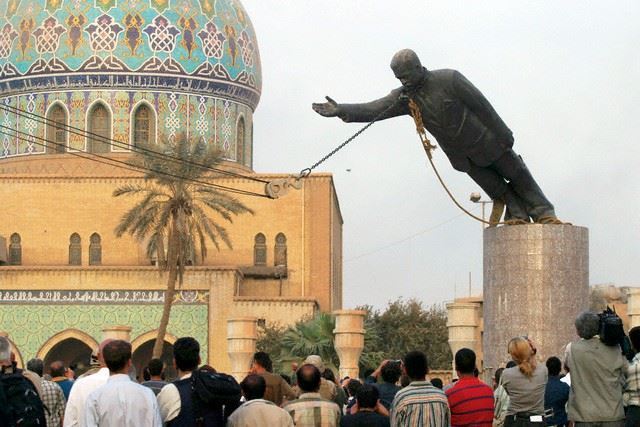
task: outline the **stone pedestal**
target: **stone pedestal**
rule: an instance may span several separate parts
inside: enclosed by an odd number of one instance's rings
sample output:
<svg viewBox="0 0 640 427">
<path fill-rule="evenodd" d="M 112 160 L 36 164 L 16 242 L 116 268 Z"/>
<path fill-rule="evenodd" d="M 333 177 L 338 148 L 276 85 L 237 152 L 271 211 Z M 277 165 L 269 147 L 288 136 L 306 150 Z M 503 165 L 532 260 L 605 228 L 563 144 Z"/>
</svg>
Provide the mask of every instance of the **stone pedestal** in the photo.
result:
<svg viewBox="0 0 640 427">
<path fill-rule="evenodd" d="M 257 319 L 252 317 L 243 317 L 239 318 L 227 319 L 227 351 L 231 364 L 231 374 L 239 383 L 248 374 L 253 355 L 256 351 L 257 333 Z"/>
<path fill-rule="evenodd" d="M 629 290 L 627 304 L 627 313 L 629 320 L 628 329 L 638 326 L 640 326 L 640 288 L 633 288 Z"/>
<path fill-rule="evenodd" d="M 332 312 L 335 317 L 334 343 L 337 354 L 340 360 L 339 376 L 343 379 L 346 375 L 352 378 L 359 378 L 359 371 L 358 362 L 364 346 L 364 321 L 365 311 L 357 310 L 340 310 Z"/>
<path fill-rule="evenodd" d="M 131 333 L 132 329 L 130 326 L 118 325 L 116 326 L 109 326 L 102 329 L 103 335 L 102 340 L 109 339 L 119 340 L 123 340 L 131 343 Z"/>
<path fill-rule="evenodd" d="M 488 228 L 484 229 L 484 282 L 483 286 L 484 308 L 484 327 L 483 344 L 485 369 L 491 374 L 510 359 L 506 348 L 511 337 L 528 335 L 538 347 L 538 359 L 542 361 L 553 355 L 561 357 L 563 348 L 567 343 L 576 339 L 574 321 L 578 314 L 589 307 L 588 228 L 569 225 L 546 225 L 533 224 Z"/>
</svg>

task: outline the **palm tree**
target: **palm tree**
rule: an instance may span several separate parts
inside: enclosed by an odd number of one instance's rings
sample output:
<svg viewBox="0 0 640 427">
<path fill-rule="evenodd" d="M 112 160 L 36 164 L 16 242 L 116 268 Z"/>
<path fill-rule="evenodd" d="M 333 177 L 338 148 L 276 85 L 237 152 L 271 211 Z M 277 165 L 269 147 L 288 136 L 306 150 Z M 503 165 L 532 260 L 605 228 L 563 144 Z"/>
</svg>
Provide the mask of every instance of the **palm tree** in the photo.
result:
<svg viewBox="0 0 640 427">
<path fill-rule="evenodd" d="M 288 328 L 282 337 L 282 354 L 302 358 L 312 354 L 320 355 L 325 364 L 333 368 L 339 367 L 339 360 L 334 345 L 334 339 L 335 319 L 331 314 L 325 313 L 320 313 L 310 320 L 297 322 L 294 326 Z"/>
<path fill-rule="evenodd" d="M 149 147 L 138 152 L 132 164 L 145 170 L 143 183 L 123 185 L 114 191 L 113 196 L 138 196 L 143 198 L 123 215 L 115 231 L 118 237 L 128 233 L 140 241 L 147 241 L 147 254 L 151 259 L 155 256 L 160 270 L 168 272 L 163 311 L 153 351 L 153 358 L 161 357 L 164 341 L 177 282 L 181 286 L 186 265 L 199 259 L 203 262 L 207 254 L 207 242 L 211 241 L 219 251 L 221 242 L 231 249 L 232 245 L 227 230 L 212 218 L 231 222 L 234 215 L 253 212 L 238 200 L 204 183 L 205 179 L 211 176 L 210 170 L 221 162 L 222 158 L 219 151 L 211 149 L 201 140 L 191 141 L 182 135 L 160 145 L 162 151 Z"/>
</svg>

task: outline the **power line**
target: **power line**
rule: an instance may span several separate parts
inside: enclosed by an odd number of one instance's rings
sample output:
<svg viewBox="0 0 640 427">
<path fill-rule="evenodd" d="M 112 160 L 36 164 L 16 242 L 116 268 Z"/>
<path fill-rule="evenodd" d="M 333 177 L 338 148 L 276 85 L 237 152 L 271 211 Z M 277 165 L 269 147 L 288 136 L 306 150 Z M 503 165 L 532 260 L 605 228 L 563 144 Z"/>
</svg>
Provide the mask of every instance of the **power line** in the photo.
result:
<svg viewBox="0 0 640 427">
<path fill-rule="evenodd" d="M 386 245 L 361 254 L 344 261 L 346 263 L 354 261 L 381 251 L 397 245 L 406 241 L 414 238 L 418 236 L 432 231 L 457 219 L 466 213 L 461 213 L 440 223 L 417 232 L 411 235 L 390 243 Z"/>
<path fill-rule="evenodd" d="M 79 136 L 89 137 L 102 143 L 114 145 L 119 148 L 127 149 L 139 153 L 147 153 L 158 158 L 164 158 L 176 162 L 185 163 L 222 174 L 255 181 L 267 184 L 268 181 L 258 178 L 218 168 L 212 167 L 202 164 L 146 148 L 133 145 L 129 145 L 123 142 L 95 133 L 63 123 L 57 122 L 46 117 L 12 106 L 0 103 L 0 109 L 12 112 L 20 116 L 27 117 L 40 123 L 57 129 L 61 129 Z"/>
<path fill-rule="evenodd" d="M 209 183 L 205 181 L 189 178 L 183 176 L 136 165 L 120 160 L 100 155 L 96 153 L 73 152 L 64 153 L 88 160 L 118 168 L 136 172 L 146 171 L 195 183 L 207 187 L 238 194 L 260 197 L 269 198 L 266 194 L 262 194 L 246 190 L 242 190 L 217 184 Z M 4 131 L 0 131 L 0 135 L 5 135 L 17 138 L 19 141 L 30 142 L 46 149 L 47 144 L 53 144 L 60 147 L 65 147 L 65 144 L 52 141 L 14 129 L 4 125 L 0 124 L 0 128 L 6 129 L 15 133 L 11 134 Z M 19 134 L 25 135 L 29 138 L 33 138 L 44 142 L 29 141 L 23 138 L 20 138 Z"/>
</svg>

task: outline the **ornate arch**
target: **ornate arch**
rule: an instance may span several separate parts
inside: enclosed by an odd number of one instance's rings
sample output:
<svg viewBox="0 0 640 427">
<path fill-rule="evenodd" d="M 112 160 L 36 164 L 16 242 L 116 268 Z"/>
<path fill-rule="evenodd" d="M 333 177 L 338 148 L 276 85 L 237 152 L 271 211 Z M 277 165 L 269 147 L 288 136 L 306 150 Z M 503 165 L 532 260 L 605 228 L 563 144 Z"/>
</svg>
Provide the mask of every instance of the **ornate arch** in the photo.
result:
<svg viewBox="0 0 640 427">
<path fill-rule="evenodd" d="M 107 102 L 102 99 L 97 99 L 90 104 L 86 110 L 85 123 L 85 128 L 91 133 L 104 134 L 100 139 L 94 138 L 88 134 L 85 137 L 85 152 L 110 153 L 112 150 L 112 144 L 111 140 L 113 136 L 113 120 L 114 116 L 112 108 Z M 101 107 L 105 108 L 107 113 L 106 124 L 104 132 L 100 132 L 94 125 L 94 112 Z M 101 144 L 108 144 L 105 146 L 99 144 Z"/>
<path fill-rule="evenodd" d="M 49 352 L 58 344 L 67 339 L 76 339 L 84 343 L 92 349 L 98 348 L 99 344 L 94 338 L 86 333 L 74 328 L 70 328 L 58 333 L 50 338 L 41 346 L 36 355 L 37 358 L 44 360 Z"/>
<path fill-rule="evenodd" d="M 149 110 L 150 116 L 150 142 L 157 144 L 158 142 L 158 115 L 153 106 L 149 101 L 142 99 L 135 103 L 132 107 L 130 112 L 129 143 L 129 147 L 135 147 L 135 136 L 136 118 L 136 114 L 140 108 L 144 106 Z"/>
<path fill-rule="evenodd" d="M 140 346 L 149 341 L 156 339 L 158 331 L 159 330 L 155 329 L 144 333 L 135 338 L 131 343 L 132 349 L 132 353 L 136 351 Z M 171 333 L 167 332 L 164 337 L 164 341 L 172 345 L 177 341 L 177 337 Z"/>
</svg>

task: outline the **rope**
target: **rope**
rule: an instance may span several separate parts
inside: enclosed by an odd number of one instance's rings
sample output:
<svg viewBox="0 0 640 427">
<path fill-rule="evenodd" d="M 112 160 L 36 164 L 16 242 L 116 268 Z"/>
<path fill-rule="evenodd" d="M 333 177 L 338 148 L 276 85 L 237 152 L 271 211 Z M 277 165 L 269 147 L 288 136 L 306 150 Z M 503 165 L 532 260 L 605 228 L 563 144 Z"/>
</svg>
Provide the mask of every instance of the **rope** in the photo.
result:
<svg viewBox="0 0 640 427">
<path fill-rule="evenodd" d="M 433 158 L 432 151 L 436 149 L 437 147 L 431 143 L 427 137 L 420 110 L 418 106 L 413 99 L 409 98 L 409 107 L 410 113 L 416 125 L 416 130 L 418 134 L 429 161 L 436 176 L 449 197 L 457 207 L 470 217 L 478 221 L 491 226 L 510 224 L 512 223 L 510 221 L 502 222 L 493 222 L 485 220 L 472 213 L 459 203 L 447 186 L 436 167 Z"/>
</svg>

